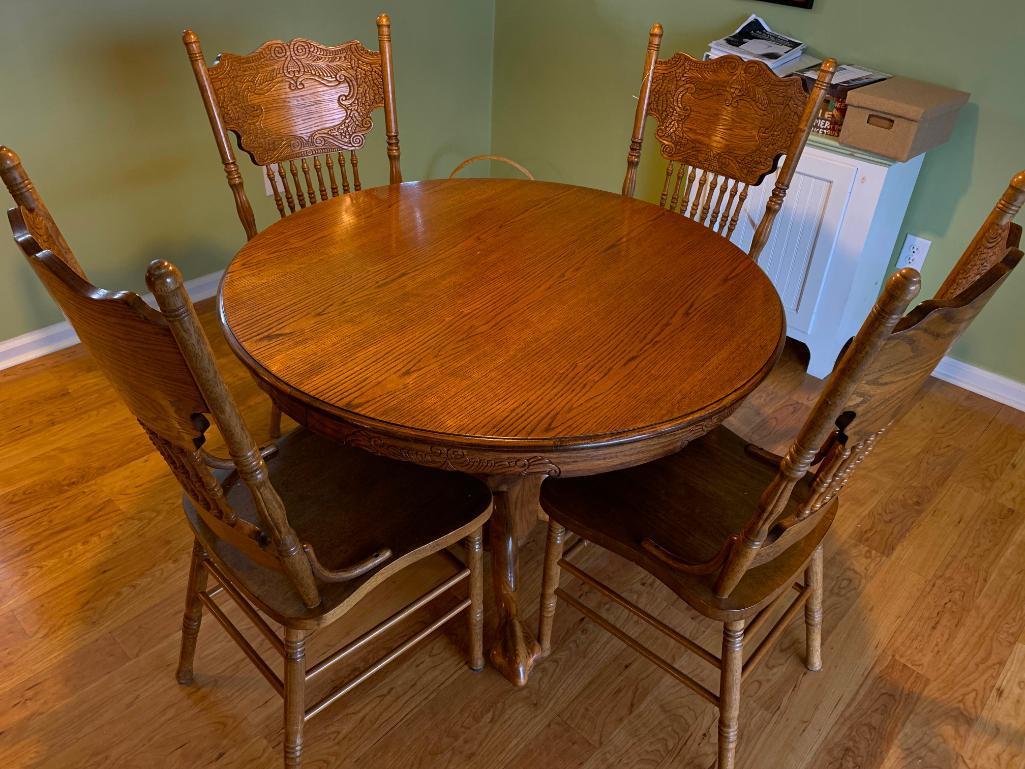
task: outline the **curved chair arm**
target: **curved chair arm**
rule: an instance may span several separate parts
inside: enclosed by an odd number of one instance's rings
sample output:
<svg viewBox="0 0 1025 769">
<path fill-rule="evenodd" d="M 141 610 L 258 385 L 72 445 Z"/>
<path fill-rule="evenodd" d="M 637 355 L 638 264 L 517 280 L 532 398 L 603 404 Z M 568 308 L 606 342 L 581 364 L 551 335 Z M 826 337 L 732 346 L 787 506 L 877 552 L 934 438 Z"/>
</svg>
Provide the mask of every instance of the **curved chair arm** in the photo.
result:
<svg viewBox="0 0 1025 769">
<path fill-rule="evenodd" d="M 492 160 L 504 163 L 513 167 L 521 173 L 531 181 L 535 180 L 532 174 L 523 166 L 509 158 L 503 156 L 490 154 L 483 154 L 470 157 L 459 164 L 450 174 L 448 178 L 454 178 L 458 172 L 472 163 L 484 160 Z"/>
<path fill-rule="evenodd" d="M 201 456 L 205 464 L 212 469 L 225 470 L 237 470 L 234 460 L 218 456 L 211 453 L 204 449 L 200 449 Z M 278 453 L 278 445 L 274 442 L 269 442 L 259 448 L 260 455 L 266 460 L 269 459 Z"/>
<path fill-rule="evenodd" d="M 314 575 L 324 583 L 335 583 L 349 581 L 365 574 L 391 558 L 392 554 L 391 550 L 387 548 L 381 549 L 362 561 L 338 570 L 332 570 L 325 568 L 317 558 L 313 546 L 305 542 L 303 549 L 309 560 Z"/>
</svg>

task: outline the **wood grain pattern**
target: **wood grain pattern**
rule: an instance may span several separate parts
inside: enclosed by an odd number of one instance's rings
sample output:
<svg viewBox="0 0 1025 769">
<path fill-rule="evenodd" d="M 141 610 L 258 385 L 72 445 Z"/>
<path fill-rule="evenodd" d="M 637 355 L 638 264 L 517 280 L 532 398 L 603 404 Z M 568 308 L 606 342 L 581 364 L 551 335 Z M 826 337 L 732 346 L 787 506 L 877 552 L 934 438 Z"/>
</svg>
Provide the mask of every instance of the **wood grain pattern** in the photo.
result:
<svg viewBox="0 0 1025 769">
<path fill-rule="evenodd" d="M 351 191 L 361 189 L 357 154 L 373 127 L 372 112 L 383 109 L 390 182 L 401 182 L 399 139 L 391 49 L 391 21 L 386 13 L 377 17 L 379 51 L 371 51 L 356 39 L 337 46 L 325 46 L 307 39 L 270 40 L 248 55 L 220 54 L 213 65 L 207 66 L 198 36 L 190 29 L 182 37 L 247 238 L 256 235 L 256 223 L 228 135 L 233 133 L 240 149 L 256 164 L 265 167 L 280 217 L 301 209 L 334 196 Z M 353 180 L 350 188 L 345 152 Z"/>
<path fill-rule="evenodd" d="M 243 767 L 274 766 L 282 751 L 282 705 L 225 635 L 205 628 L 196 654 L 198 691 L 178 688 L 172 680 L 192 534 L 181 522 L 176 482 L 86 352 L 77 346 L 0 373 L 0 397 L 8 408 L 0 425 L 0 507 L 5 511 L 0 553 L 6 579 L 0 593 L 0 751 L 13 769 L 109 766 Z M 984 508 L 1014 486 L 1021 467 L 1007 464 L 1025 440 L 1025 425 L 1004 407 L 935 379 L 928 381 L 915 414 L 896 424 L 844 489 L 842 518 L 827 541 L 824 646 L 826 673 L 808 674 L 802 664 L 803 628 L 795 626 L 745 684 L 738 766 L 813 769 L 826 765 L 825 747 L 852 723 L 882 723 L 856 705 L 900 647 L 894 635 L 925 588 L 943 581 L 937 570 L 974 524 L 970 503 Z M 709 767 L 715 759 L 715 709 L 571 611 L 556 613 L 552 653 L 524 689 L 513 689 L 493 670 L 466 676 L 462 624 L 426 644 L 343 700 L 306 729 L 304 753 L 312 765 L 479 769 L 534 766 L 539 762 L 592 769 L 626 765 Z M 935 650 L 921 666 L 930 687 L 915 700 L 906 678 L 891 678 L 886 695 L 908 703 L 910 713 L 892 746 L 890 767 L 908 766 L 935 756 L 935 766 L 956 766 L 960 755 L 971 769 L 1022 769 L 1021 688 L 1025 616 L 997 612 L 1021 604 L 1024 531 L 1018 526 L 1001 557 L 980 561 L 986 587 L 973 603 L 925 628 L 921 641 Z M 965 431 L 953 465 L 919 467 L 944 504 L 925 507 L 913 530 L 915 552 L 940 553 L 905 567 L 908 551 L 877 555 L 850 536 L 879 496 L 895 494 L 908 480 L 896 457 L 953 440 L 944 427 L 950 420 L 963 428 L 966 418 L 979 426 Z M 747 439 L 750 424 L 765 445 L 786 444 L 806 412 L 791 406 L 822 385 L 804 374 L 800 349 L 788 345 L 779 366 L 727 423 Z M 720 634 L 640 569 L 595 547 L 581 553 L 580 563 L 663 620 L 714 649 Z M 437 556 L 405 571 L 374 593 L 368 607 L 313 635 L 308 655 L 357 636 L 450 572 L 448 562 Z M 220 366 L 248 422 L 266 431 L 265 399 L 220 336 L 216 310 L 208 304 L 199 309 Z M 537 606 L 545 532 L 539 526 L 522 549 L 521 601 Z M 636 635 L 668 655 L 671 644 L 638 624 Z M 371 643 L 366 661 L 388 650 L 398 635 Z M 594 592 L 566 581 L 564 588 L 592 602 Z M 95 447 L 101 439 L 115 461 L 99 461 Z M 602 612 L 621 622 L 624 612 L 595 601 Z M 969 724 L 959 739 L 949 727 L 957 717 Z M 929 645 L 929 638 L 948 638 L 954 627 L 955 642 Z M 211 436 L 211 451 L 223 453 L 219 438 Z"/>
<path fill-rule="evenodd" d="M 781 207 L 811 129 L 837 65 L 834 59 L 825 60 L 810 95 L 806 94 L 802 79 L 796 76 L 781 78 L 760 62 L 747 62 L 733 55 L 702 62 L 680 52 L 663 61 L 658 58 L 663 30 L 659 23 L 651 28 L 623 187 L 623 195 L 633 196 L 647 117 L 656 119 L 656 136 L 663 159 L 668 160 L 659 205 L 678 212 L 729 238 L 733 235 L 751 187 L 760 185 L 767 175 L 781 168 L 748 252 L 755 260 L 768 240 L 774 220 Z"/>
<path fill-rule="evenodd" d="M 518 547 L 538 519 L 537 487 L 545 476 L 572 476 L 632 465 L 670 453 L 719 424 L 766 375 L 782 349 L 783 319 L 779 298 L 763 273 L 734 246 L 694 224 L 650 205 L 595 190 L 520 180 L 443 180 L 366 190 L 317 206 L 272 225 L 241 250 L 227 270 L 221 293 L 221 312 L 229 342 L 278 405 L 295 420 L 336 441 L 400 460 L 488 477 L 497 502 L 491 537 L 500 631 L 490 657 L 515 683 L 523 685 L 541 648 L 518 615 Z M 738 301 L 749 309 L 741 316 L 732 310 Z"/>
<path fill-rule="evenodd" d="M 393 438 L 425 439 L 448 446 L 518 448 L 544 453 L 563 446 L 583 447 L 674 430 L 728 405 L 738 393 L 746 393 L 774 359 L 781 340 L 782 310 L 771 284 L 734 246 L 652 206 L 598 191 L 540 182 L 470 179 L 421 182 L 378 188 L 334 200 L 272 225 L 240 251 L 226 272 L 221 299 L 223 318 L 233 345 L 260 378 L 309 407 Z M 737 303 L 750 309 L 741 316 L 732 310 Z M 480 356 L 481 344 L 497 354 Z M 330 363 L 318 351 L 332 349 Z"/>
<path fill-rule="evenodd" d="M 881 765 L 918 701 L 928 682 L 924 677 L 897 661 L 892 659 L 868 677 L 859 692 L 847 707 L 847 711 L 841 719 L 843 727 L 834 733 L 823 748 L 824 759 L 822 769 L 845 769 L 849 767 L 877 767 Z"/>
<path fill-rule="evenodd" d="M 1008 186 L 953 269 L 937 292 L 936 299 L 952 298 L 966 288 L 1002 259 L 1007 249 L 1019 247 L 1023 228 L 1012 221 L 1025 203 L 1025 170 L 1011 178 Z"/>
<path fill-rule="evenodd" d="M 34 253 L 45 249 L 55 254 L 80 276 L 84 277 L 83 271 L 22 164 L 19 156 L 10 148 L 0 145 L 0 175 L 18 210 L 22 225 L 15 231 L 15 237 L 23 249 Z"/>
</svg>

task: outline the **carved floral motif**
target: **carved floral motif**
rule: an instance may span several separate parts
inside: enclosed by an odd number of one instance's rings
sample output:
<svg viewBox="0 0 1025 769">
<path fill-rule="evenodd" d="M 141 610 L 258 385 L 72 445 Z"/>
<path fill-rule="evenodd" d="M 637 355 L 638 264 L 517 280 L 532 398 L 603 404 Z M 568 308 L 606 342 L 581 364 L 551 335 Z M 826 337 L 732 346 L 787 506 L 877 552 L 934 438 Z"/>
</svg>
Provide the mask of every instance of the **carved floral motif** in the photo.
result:
<svg viewBox="0 0 1025 769">
<path fill-rule="evenodd" d="M 684 163 L 755 186 L 776 168 L 778 160 L 786 151 L 798 127 L 807 99 L 799 78 L 779 78 L 760 62 L 744 62 L 729 56 L 703 63 L 681 53 L 656 63 L 654 71 L 648 110 L 657 120 L 656 138 L 666 159 Z"/>
<path fill-rule="evenodd" d="M 1009 231 L 1012 223 L 993 222 L 985 233 L 984 237 L 970 253 L 965 254 L 955 269 L 956 278 L 946 296 L 955 296 L 973 283 L 1004 257 L 1008 247 Z"/>
<path fill-rule="evenodd" d="M 462 472 L 479 475 L 521 475 L 543 474 L 553 477 L 559 476 L 561 472 L 559 467 L 543 456 L 518 457 L 505 455 L 497 457 L 489 456 L 456 448 L 392 441 L 366 431 L 356 430 L 344 438 L 345 444 L 397 460 L 410 462 L 431 468 Z"/>
<path fill-rule="evenodd" d="M 46 208 L 40 207 L 34 210 L 22 205 L 16 208 L 21 220 L 12 219 L 11 223 L 15 240 L 26 254 L 33 256 L 45 250 L 52 252 L 80 276 L 85 277 L 82 270 Z"/>
<path fill-rule="evenodd" d="M 186 449 L 164 438 L 144 424 L 140 423 L 152 443 L 169 467 L 175 477 L 198 511 L 216 519 L 262 547 L 266 546 L 268 538 L 258 527 L 238 516 L 228 503 L 220 483 L 203 461 L 198 451 Z"/>
<path fill-rule="evenodd" d="M 238 136 L 239 145 L 259 165 L 340 150 L 354 150 L 363 146 L 365 136 L 372 128 L 371 112 L 384 105 L 384 80 L 379 52 L 370 51 L 356 40 L 330 48 L 302 38 L 289 41 L 270 41 L 249 55 L 222 54 L 208 72 L 217 96 L 225 126 Z M 327 109 L 323 99 L 316 99 L 326 91 L 339 93 Z M 313 122 L 327 124 L 311 126 Z"/>
</svg>

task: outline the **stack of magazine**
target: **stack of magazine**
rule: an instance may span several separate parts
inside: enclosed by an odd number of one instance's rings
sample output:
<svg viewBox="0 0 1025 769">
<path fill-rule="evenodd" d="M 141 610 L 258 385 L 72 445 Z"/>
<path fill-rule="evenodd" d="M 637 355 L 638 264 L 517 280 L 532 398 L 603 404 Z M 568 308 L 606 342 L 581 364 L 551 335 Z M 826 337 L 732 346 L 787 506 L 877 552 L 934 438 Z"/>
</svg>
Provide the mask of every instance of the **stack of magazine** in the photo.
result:
<svg viewBox="0 0 1025 769">
<path fill-rule="evenodd" d="M 712 59 L 727 55 L 735 55 L 749 61 L 761 61 L 779 75 L 787 75 L 815 64 L 821 61 L 806 54 L 806 44 L 800 41 L 773 31 L 763 19 L 753 13 L 735 32 L 728 36 L 710 43 L 709 49 L 703 58 Z"/>
<path fill-rule="evenodd" d="M 773 31 L 762 18 L 753 14 L 729 36 L 712 42 L 703 59 L 708 60 L 732 54 L 748 61 L 759 61 L 765 64 L 780 77 L 798 73 L 807 80 L 809 88 L 818 75 L 821 60 L 806 53 L 806 43 Z M 854 65 L 841 65 L 836 71 L 819 114 L 813 124 L 813 132 L 835 137 L 839 135 L 846 112 L 846 102 L 848 91 L 892 77 L 889 74 Z"/>
</svg>

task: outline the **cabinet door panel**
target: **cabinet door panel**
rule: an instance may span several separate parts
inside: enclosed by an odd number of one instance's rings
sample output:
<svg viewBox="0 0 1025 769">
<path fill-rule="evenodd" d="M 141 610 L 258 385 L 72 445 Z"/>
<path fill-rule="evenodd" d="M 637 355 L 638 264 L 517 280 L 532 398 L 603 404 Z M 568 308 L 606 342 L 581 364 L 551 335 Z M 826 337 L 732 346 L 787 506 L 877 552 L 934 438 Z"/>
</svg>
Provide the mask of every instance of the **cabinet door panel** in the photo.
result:
<svg viewBox="0 0 1025 769">
<path fill-rule="evenodd" d="M 858 173 L 857 160 L 834 156 L 808 148 L 802 158 L 768 243 L 759 258 L 759 264 L 774 283 L 785 309 L 789 328 L 809 332 L 815 316 L 824 278 L 835 248 L 839 231 Z M 767 179 L 750 194 L 733 241 L 745 250 L 749 248 L 753 233 L 775 181 L 774 176 Z"/>
</svg>

